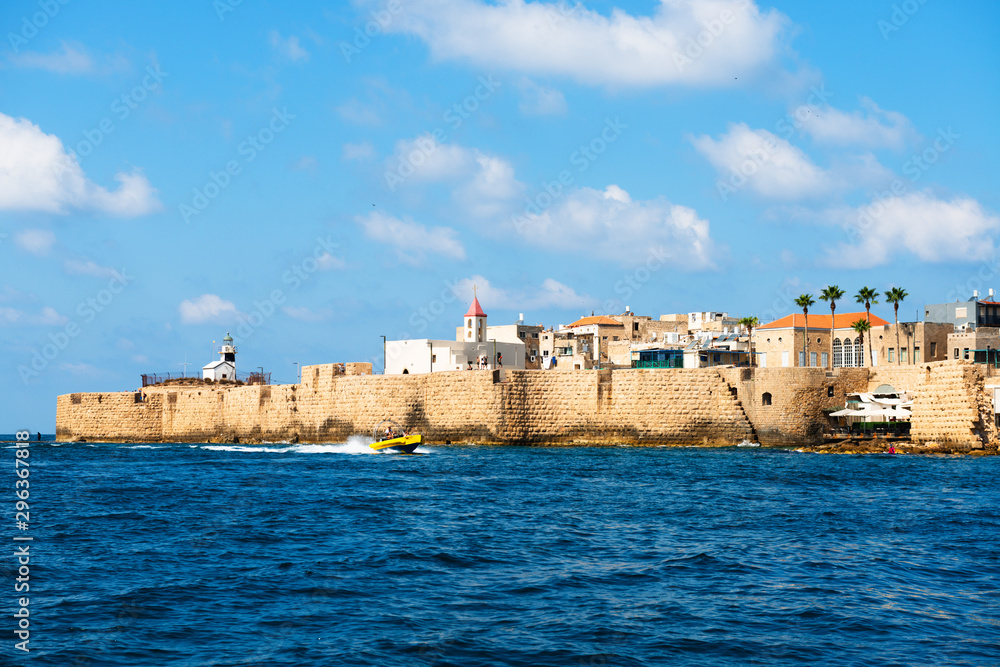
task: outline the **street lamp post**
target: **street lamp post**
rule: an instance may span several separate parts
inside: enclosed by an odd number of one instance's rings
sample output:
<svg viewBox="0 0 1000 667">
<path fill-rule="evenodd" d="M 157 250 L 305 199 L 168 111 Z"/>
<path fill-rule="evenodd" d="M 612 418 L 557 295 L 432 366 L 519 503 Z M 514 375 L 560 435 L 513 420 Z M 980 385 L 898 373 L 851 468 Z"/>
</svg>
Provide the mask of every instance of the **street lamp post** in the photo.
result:
<svg viewBox="0 0 1000 667">
<path fill-rule="evenodd" d="M 383 340 L 383 375 L 387 374 L 386 373 L 386 335 L 380 335 Z"/>
<path fill-rule="evenodd" d="M 496 363 L 497 359 L 496 354 L 496 339 L 489 339 L 489 342 L 493 342 L 493 358 L 491 366 L 492 369 L 496 369 Z"/>
<path fill-rule="evenodd" d="M 297 362 L 292 362 L 294 363 L 292 364 L 296 366 L 296 371 L 297 383 L 301 385 L 301 379 L 299 363 Z"/>
<path fill-rule="evenodd" d="M 428 342 L 430 355 L 429 359 L 430 363 L 429 372 L 433 373 L 433 363 L 434 359 L 433 350 L 433 343 L 429 341 Z"/>
</svg>

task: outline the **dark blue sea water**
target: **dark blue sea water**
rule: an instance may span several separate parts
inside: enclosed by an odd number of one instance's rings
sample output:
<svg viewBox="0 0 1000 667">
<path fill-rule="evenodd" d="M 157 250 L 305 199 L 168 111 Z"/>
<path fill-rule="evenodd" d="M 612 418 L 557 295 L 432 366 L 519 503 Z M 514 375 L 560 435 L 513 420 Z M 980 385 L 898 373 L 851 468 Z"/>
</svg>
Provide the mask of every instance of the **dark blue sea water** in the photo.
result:
<svg viewBox="0 0 1000 667">
<path fill-rule="evenodd" d="M 1000 458 L 822 455 L 759 449 L 429 447 L 421 457 L 366 454 L 362 445 L 226 446 L 177 444 L 148 446 L 43 443 L 31 447 L 31 652 L 26 659 L 13 650 L 14 559 L 3 559 L 1 636 L 4 665 L 554 665 L 1000 665 Z M 6 503 L 4 539 L 13 544 L 13 449 L 1 451 Z"/>
</svg>

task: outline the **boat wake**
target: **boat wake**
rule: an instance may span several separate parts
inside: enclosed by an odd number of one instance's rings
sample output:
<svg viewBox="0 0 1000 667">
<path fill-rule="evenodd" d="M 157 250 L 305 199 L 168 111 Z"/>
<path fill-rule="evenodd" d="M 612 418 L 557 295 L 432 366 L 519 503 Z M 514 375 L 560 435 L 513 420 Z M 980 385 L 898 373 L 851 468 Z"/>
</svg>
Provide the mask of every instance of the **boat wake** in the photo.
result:
<svg viewBox="0 0 1000 667">
<path fill-rule="evenodd" d="M 374 454 L 379 453 L 369 447 L 370 438 L 362 435 L 352 435 L 346 442 L 338 443 L 306 444 L 287 444 L 283 446 L 253 445 L 202 445 L 201 449 L 216 451 L 282 454 L 286 453 L 305 454 L 344 454 L 351 455 Z"/>
</svg>

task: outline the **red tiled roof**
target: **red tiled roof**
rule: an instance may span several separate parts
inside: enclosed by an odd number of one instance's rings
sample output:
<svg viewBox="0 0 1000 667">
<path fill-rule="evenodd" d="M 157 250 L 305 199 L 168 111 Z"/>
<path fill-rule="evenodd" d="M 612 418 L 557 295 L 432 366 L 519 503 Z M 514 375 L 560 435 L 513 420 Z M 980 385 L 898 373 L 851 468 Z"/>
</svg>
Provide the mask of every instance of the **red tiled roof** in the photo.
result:
<svg viewBox="0 0 1000 667">
<path fill-rule="evenodd" d="M 806 318 L 802 313 L 794 313 L 759 327 L 755 330 L 770 329 L 805 328 Z M 853 323 L 859 319 L 866 319 L 866 313 L 864 311 L 851 313 L 835 313 L 834 329 L 849 329 Z M 829 329 L 831 323 L 829 314 L 816 314 L 810 313 L 808 319 L 809 329 Z M 873 314 L 871 318 L 871 327 L 887 325 L 891 323 Z"/>
<path fill-rule="evenodd" d="M 591 325 L 608 326 L 624 326 L 622 323 L 606 316 L 588 316 L 590 317 L 585 317 L 567 326 L 570 327 L 575 327 Z"/>
<path fill-rule="evenodd" d="M 477 297 L 474 297 L 474 300 L 465 316 L 466 317 L 487 317 L 480 304 Z"/>
</svg>

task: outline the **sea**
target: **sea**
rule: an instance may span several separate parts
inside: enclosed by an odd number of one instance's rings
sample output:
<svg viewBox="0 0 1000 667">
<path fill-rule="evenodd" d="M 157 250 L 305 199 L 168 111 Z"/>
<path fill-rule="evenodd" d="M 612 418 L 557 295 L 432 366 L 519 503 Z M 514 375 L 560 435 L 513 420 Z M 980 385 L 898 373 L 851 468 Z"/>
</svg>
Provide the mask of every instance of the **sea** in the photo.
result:
<svg viewBox="0 0 1000 667">
<path fill-rule="evenodd" d="M 0 569 L 3 611 L 0 623 L 0 664 L 62 667 L 360 665 L 396 666 L 899 665 L 1000 665 L 1000 457 L 888 455 L 830 455 L 764 448 L 423 446 L 411 456 L 371 453 L 360 436 L 343 443 L 250 445 L 54 443 L 49 439 L 29 445 L 30 520 L 24 530 L 15 529 L 15 450 L 3 444 L 6 556 Z M 30 544 L 30 593 L 15 593 L 15 545 Z M 15 648 L 20 596 L 29 598 L 29 653 Z"/>
</svg>

